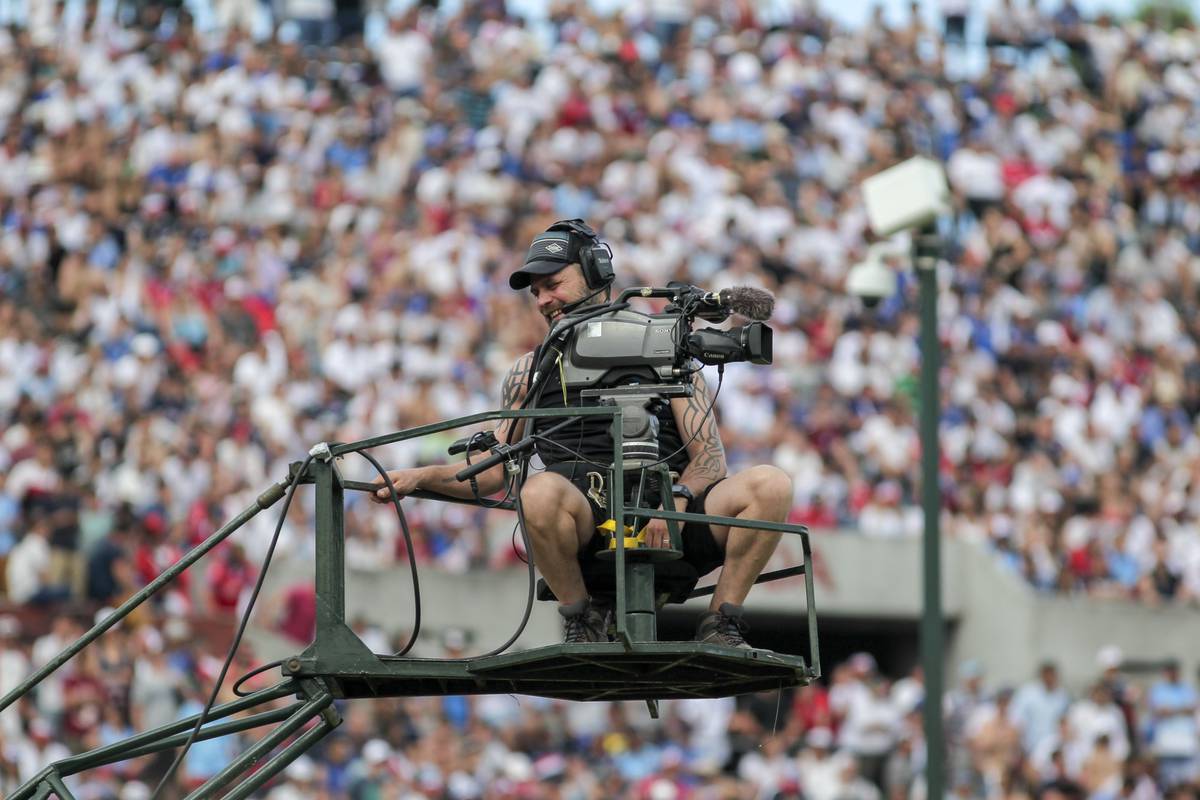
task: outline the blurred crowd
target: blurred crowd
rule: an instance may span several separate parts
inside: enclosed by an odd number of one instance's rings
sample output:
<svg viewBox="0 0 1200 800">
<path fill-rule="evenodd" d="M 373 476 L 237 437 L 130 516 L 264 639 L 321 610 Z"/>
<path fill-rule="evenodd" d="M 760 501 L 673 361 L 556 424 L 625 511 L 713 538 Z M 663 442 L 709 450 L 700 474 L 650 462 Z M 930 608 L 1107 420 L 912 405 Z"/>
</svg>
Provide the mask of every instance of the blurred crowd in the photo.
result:
<svg viewBox="0 0 1200 800">
<path fill-rule="evenodd" d="M 988 69 L 976 79 L 945 78 L 945 62 L 963 47 L 913 16 L 908 25 L 843 31 L 804 6 L 666 2 L 599 17 L 585 5 L 559 4 L 540 22 L 505 15 L 503 3 L 474 3 L 452 16 L 423 5 L 390 14 L 368 48 L 357 35 L 318 48 L 296 34 L 254 40 L 236 26 L 197 31 L 188 12 L 149 6 L 123 22 L 88 3 L 67 20 L 41 14 L 1 31 L 0 415 L 0 538 L 12 600 L 37 602 L 84 595 L 99 603 L 138 586 L 286 472 L 301 443 L 354 439 L 496 407 L 499 377 L 543 332 L 527 300 L 504 287 L 531 236 L 555 218 L 586 216 L 612 245 L 622 283 L 761 284 L 778 295 L 774 367 L 730 367 L 718 403 L 731 468 L 770 460 L 795 476 L 795 519 L 817 528 L 858 528 L 870 536 L 907 536 L 921 529 L 915 470 L 916 319 L 904 237 L 873 245 L 902 276 L 898 295 L 870 311 L 843 291 L 848 266 L 866 257 L 866 220 L 857 186 L 862 178 L 916 152 L 944 159 L 959 207 L 945 228 L 942 276 L 944 529 L 984 544 L 1040 589 L 1170 601 L 1195 599 L 1200 589 L 1195 412 L 1200 403 L 1194 280 L 1200 260 L 1197 32 L 1059 11 L 989 15 Z M 512 560 L 507 516 L 425 504 L 414 507 L 420 560 L 458 571 Z M 395 562 L 401 548 L 394 519 L 352 502 L 350 558 L 368 568 Z M 387 448 L 382 460 L 400 466 L 444 458 L 453 432 Z M 252 535 L 213 602 L 228 604 L 270 538 Z M 301 504 L 284 533 L 284 554 L 311 551 L 310 511 Z M 372 474 L 364 460 L 343 465 L 356 478 Z"/>
<path fill-rule="evenodd" d="M 776 294 L 774 367 L 729 367 L 717 403 L 731 469 L 773 461 L 795 477 L 794 519 L 818 529 L 858 528 L 867 536 L 915 536 L 920 530 L 915 393 L 917 317 L 905 237 L 872 244 L 900 276 L 900 292 L 871 310 L 844 292 L 845 275 L 871 242 L 858 186 L 863 178 L 916 153 L 943 160 L 956 197 L 941 268 L 943 530 L 987 548 L 1039 589 L 1168 603 L 1200 598 L 1200 372 L 1195 345 L 1200 334 L 1200 37 L 1194 25 L 1082 17 L 1068 1 L 1043 11 L 1022 0 L 1000 0 L 986 18 L 987 42 L 962 41 L 964 4 L 944 3 L 944 28 L 912 18 L 845 31 L 805 3 L 687 0 L 621 4 L 606 15 L 581 2 L 553 2 L 545 19 L 507 14 L 503 0 L 376 11 L 372 36 L 317 19 L 251 36 L 236 3 L 216 3 L 211 25 L 198 26 L 186 7 L 88 3 L 32 2 L 0 32 L 0 576 L 8 601 L 41 609 L 83 600 L 91 610 L 123 601 L 249 503 L 316 442 L 351 440 L 495 408 L 504 371 L 542 337 L 543 323 L 506 282 L 533 235 L 557 218 L 586 217 L 612 246 L 619 284 L 760 285 Z M 565 797 L 614 796 L 587 781 L 642 779 L 671 750 L 631 729 L 620 741 L 641 767 L 591 774 L 589 749 L 618 746 L 523 701 L 512 727 L 490 728 L 483 700 L 456 718 L 423 701 L 384 707 L 410 720 L 373 747 L 383 763 L 415 770 L 479 739 L 473 763 L 503 767 L 482 755 L 510 738 L 579 739 L 581 756 L 560 763 Z M 143 669 L 146 694 L 195 704 L 169 630 L 197 613 L 234 614 L 254 581 L 275 521 L 263 515 L 131 625 L 146 642 L 107 655 Z M 458 572 L 513 563 L 511 514 L 416 502 L 408 510 L 419 562 Z M 39 693 L 36 716 L 9 716 L 4 736 L 34 764 L 51 747 L 144 726 L 146 703 L 100 704 L 83 724 Z M 356 569 L 380 569 L 407 557 L 395 518 L 351 496 L 347 513 L 347 561 Z M 389 467 L 439 461 L 459 431 L 385 447 L 375 455 Z M 301 499 L 283 528 L 280 558 L 312 556 L 312 508 Z M 5 645 L 0 680 L 12 687 L 42 643 L 70 639 L 59 628 L 24 632 L 27 654 Z M 836 718 L 778 739 L 757 769 L 770 772 L 820 729 L 841 738 Z M 99 697 L 120 685 L 100 654 L 81 660 L 71 678 Z M 974 46 L 988 66 L 970 78 L 947 67 Z M 342 790 L 349 774 L 326 762 L 314 774 Z M 341 469 L 357 480 L 374 476 L 367 462 L 347 461 Z M 888 742 L 920 753 L 911 731 Z M 1010 784 L 993 768 L 988 792 Z"/>
<path fill-rule="evenodd" d="M 652 719 L 643 703 L 570 702 L 511 695 L 337 701 L 343 724 L 255 795 L 266 800 L 906 800 L 927 797 L 923 780 L 927 754 L 922 730 L 923 678 L 919 668 L 895 680 L 882 675 L 873 656 L 861 651 L 834 667 L 826 683 L 732 698 L 661 701 L 659 719 Z M 997 800 L 1076 799 L 1186 800 L 1200 791 L 1200 732 L 1196 686 L 1170 661 L 1153 672 L 1124 670 L 1120 649 L 1110 646 L 1098 652 L 1093 682 L 1075 692 L 1062 685 L 1055 662 L 1044 662 L 1028 681 L 1016 686 L 994 685 L 976 662 L 964 661 L 944 698 L 946 797 Z M 35 698 L 0 714 L 0 795 L 9 793 L 47 764 L 201 711 L 219 666 L 178 617 L 164 623 L 117 627 L 39 689 Z M 66 780 L 78 800 L 147 800 L 174 755 L 168 751 L 89 770 Z M 27 636 L 13 617 L 0 617 L 0 689 L 83 631 L 80 621 L 65 615 L 41 636 Z M 269 726 L 194 744 L 163 796 L 170 799 L 195 789 L 272 730 Z M 452 628 L 442 636 L 443 657 L 470 655 L 468 640 Z M 369 626 L 359 633 L 379 648 L 394 644 L 380 628 Z M 264 673 L 244 688 L 265 688 L 276 679 Z M 256 712 L 295 702 L 290 698 L 255 708 Z M 244 674 L 249 665 L 239 660 L 233 670 Z M 235 699 L 226 686 L 221 703 Z"/>
</svg>

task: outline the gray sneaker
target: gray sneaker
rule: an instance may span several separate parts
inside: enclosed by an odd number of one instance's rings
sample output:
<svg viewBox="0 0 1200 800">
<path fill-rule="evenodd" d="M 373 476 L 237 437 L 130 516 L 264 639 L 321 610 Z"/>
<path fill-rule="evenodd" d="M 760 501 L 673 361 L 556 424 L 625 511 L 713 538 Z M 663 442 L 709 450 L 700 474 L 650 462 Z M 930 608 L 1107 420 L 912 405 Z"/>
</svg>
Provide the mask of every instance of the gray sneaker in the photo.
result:
<svg viewBox="0 0 1200 800">
<path fill-rule="evenodd" d="M 726 602 L 721 604 L 718 611 L 708 611 L 701 615 L 695 637 L 695 641 L 740 649 L 752 649 L 743 636 L 747 628 L 742 619 L 744 610 L 742 606 Z"/>
<path fill-rule="evenodd" d="M 566 606 L 559 606 L 558 611 L 564 621 L 564 643 L 570 644 L 602 642 L 609 642 L 608 630 L 609 624 L 608 615 L 593 605 L 589 597 Z"/>
</svg>

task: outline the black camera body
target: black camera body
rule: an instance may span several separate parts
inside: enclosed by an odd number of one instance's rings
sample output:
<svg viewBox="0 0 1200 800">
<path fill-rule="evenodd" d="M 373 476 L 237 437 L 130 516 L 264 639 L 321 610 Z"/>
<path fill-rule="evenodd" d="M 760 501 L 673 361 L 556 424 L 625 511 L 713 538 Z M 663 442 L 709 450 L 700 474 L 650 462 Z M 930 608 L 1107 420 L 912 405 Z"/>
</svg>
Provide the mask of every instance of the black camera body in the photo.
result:
<svg viewBox="0 0 1200 800">
<path fill-rule="evenodd" d="M 726 331 L 710 328 L 692 332 L 687 338 L 688 353 L 706 365 L 721 364 L 739 361 L 748 361 L 754 364 L 764 365 L 772 363 L 772 329 L 760 321 L 753 321 L 745 325 Z"/>
</svg>

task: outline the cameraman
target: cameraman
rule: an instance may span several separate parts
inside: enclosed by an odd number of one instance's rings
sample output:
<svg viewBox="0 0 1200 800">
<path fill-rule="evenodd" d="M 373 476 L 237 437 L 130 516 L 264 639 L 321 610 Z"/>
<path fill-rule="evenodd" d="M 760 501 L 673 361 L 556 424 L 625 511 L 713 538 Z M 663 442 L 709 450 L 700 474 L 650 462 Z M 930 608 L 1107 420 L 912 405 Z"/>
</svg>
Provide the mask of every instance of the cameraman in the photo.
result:
<svg viewBox="0 0 1200 800">
<path fill-rule="evenodd" d="M 596 530 L 606 520 L 607 472 L 590 462 L 611 463 L 613 447 L 607 419 L 580 420 L 538 441 L 536 449 L 547 470 L 529 477 L 520 492 L 534 562 L 559 601 L 568 643 L 607 641 L 610 609 L 597 607 L 587 594 L 580 564 L 607 547 L 607 537 Z M 692 398 L 674 398 L 658 412 L 660 452 L 678 454 L 667 463 L 679 476 L 672 490 L 677 511 L 783 522 L 791 508 L 792 488 L 790 477 L 776 466 L 760 465 L 729 477 L 707 383 L 696 373 Z M 689 523 L 681 531 L 684 558 L 701 576 L 723 565 L 710 606 L 699 622 L 695 640 L 746 649 L 741 603 L 776 547 L 780 533 Z M 534 239 L 522 267 L 509 277 L 512 290 L 529 289 L 549 327 L 564 313 L 605 302 L 613 284 L 610 262 L 598 266 L 595 254 L 604 245 L 581 219 L 557 223 Z M 419 489 L 465 498 L 474 497 L 473 488 L 455 479 L 460 463 L 394 471 L 389 474 L 401 498 Z M 520 408 L 527 394 L 534 353 L 521 357 L 504 378 L 501 401 L 506 409 Z M 553 373 L 539 392 L 537 409 L 582 405 L 578 390 L 565 391 Z M 497 465 L 477 477 L 479 495 L 493 494 L 504 487 L 504 465 Z M 644 528 L 646 547 L 670 547 L 666 522 L 655 518 Z M 524 420 L 503 420 L 495 433 L 497 441 L 515 441 L 523 435 Z M 378 503 L 391 501 L 385 485 L 371 496 Z"/>
</svg>

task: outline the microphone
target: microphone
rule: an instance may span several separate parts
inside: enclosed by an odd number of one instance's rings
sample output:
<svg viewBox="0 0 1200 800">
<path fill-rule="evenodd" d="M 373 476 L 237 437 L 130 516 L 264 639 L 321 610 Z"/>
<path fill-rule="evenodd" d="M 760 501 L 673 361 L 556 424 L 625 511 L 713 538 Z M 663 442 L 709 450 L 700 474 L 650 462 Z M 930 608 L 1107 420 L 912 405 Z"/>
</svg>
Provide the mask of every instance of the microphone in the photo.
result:
<svg viewBox="0 0 1200 800">
<path fill-rule="evenodd" d="M 564 317 L 573 313 L 602 292 L 608 290 L 611 286 L 611 280 L 582 298 L 570 303 L 564 304 L 561 309 L 563 313 Z"/>
<path fill-rule="evenodd" d="M 701 297 L 701 303 L 733 312 L 752 320 L 763 321 L 769 320 L 774 310 L 775 298 L 769 291 L 751 287 L 732 287 L 715 292 L 706 292 Z"/>
</svg>

